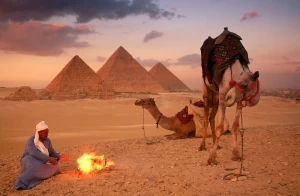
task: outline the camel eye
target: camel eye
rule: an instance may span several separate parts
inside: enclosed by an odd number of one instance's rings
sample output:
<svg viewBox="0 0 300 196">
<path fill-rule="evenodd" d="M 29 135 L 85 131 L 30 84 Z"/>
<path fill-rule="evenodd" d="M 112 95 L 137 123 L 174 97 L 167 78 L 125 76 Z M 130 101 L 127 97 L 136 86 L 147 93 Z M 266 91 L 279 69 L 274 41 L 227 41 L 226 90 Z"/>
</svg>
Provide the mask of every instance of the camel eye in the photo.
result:
<svg viewBox="0 0 300 196">
<path fill-rule="evenodd" d="M 244 89 L 247 89 L 248 85 L 242 85 L 240 86 Z"/>
</svg>

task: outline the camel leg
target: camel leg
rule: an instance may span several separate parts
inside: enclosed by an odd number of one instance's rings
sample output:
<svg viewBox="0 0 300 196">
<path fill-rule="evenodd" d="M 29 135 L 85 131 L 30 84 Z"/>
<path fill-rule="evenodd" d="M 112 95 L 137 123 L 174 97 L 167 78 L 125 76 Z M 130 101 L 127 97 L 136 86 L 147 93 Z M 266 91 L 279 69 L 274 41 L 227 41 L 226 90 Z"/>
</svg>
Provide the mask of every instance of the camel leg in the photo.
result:
<svg viewBox="0 0 300 196">
<path fill-rule="evenodd" d="M 195 114 L 194 116 L 195 130 L 195 137 L 200 138 L 202 137 L 200 126 L 201 127 L 199 116 L 198 118 Z"/>
<path fill-rule="evenodd" d="M 202 98 L 204 99 L 204 123 L 203 138 L 200 145 L 199 150 L 199 151 L 206 150 L 206 141 L 205 141 L 207 136 L 208 120 L 209 109 L 208 106 L 208 98 L 206 97 Z"/>
<path fill-rule="evenodd" d="M 225 135 L 230 134 L 231 130 L 230 132 L 230 125 L 228 120 L 226 116 L 224 118 L 224 130 L 223 135 Z"/>
<path fill-rule="evenodd" d="M 167 135 L 163 136 L 168 140 L 185 139 L 189 136 L 187 135 L 175 133 L 172 134 Z"/>
<path fill-rule="evenodd" d="M 217 94 L 215 93 L 213 93 L 213 99 L 212 97 L 213 103 L 213 105 L 211 113 L 210 112 L 209 120 L 212 133 L 213 140 L 213 144 L 214 144 L 216 139 L 215 128 L 215 118 L 218 108 L 219 98 Z"/>
<path fill-rule="evenodd" d="M 233 134 L 232 132 L 233 144 L 233 148 L 231 160 L 236 161 L 237 161 L 241 160 L 241 156 L 238 149 L 237 138 L 237 131 L 239 128 L 239 120 L 241 115 L 242 107 L 241 103 L 237 103 L 236 112 L 235 120 L 234 120 L 232 128 Z"/>
<path fill-rule="evenodd" d="M 208 160 L 208 164 L 217 164 L 216 158 L 217 156 L 217 151 L 219 144 L 221 134 L 222 135 L 224 128 L 224 119 L 226 108 L 225 95 L 224 93 L 220 93 L 219 96 L 218 118 L 217 125 L 218 125 L 216 129 L 216 137 L 214 145 L 211 151 L 210 152 Z"/>
<path fill-rule="evenodd" d="M 209 106 L 208 101 L 209 103 L 209 95 L 208 88 L 205 83 L 205 79 L 203 79 L 202 84 L 204 86 L 202 86 L 204 106 L 204 123 L 203 138 L 199 148 L 199 151 L 206 150 L 206 143 L 205 141 L 207 136 L 208 120 L 209 110 Z"/>
</svg>

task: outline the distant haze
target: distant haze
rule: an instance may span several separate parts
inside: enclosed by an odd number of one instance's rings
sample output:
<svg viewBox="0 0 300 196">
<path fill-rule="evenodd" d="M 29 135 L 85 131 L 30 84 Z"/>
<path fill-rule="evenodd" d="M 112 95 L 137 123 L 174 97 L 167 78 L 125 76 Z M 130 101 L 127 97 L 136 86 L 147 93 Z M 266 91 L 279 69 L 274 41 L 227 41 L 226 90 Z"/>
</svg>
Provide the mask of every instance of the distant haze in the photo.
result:
<svg viewBox="0 0 300 196">
<path fill-rule="evenodd" d="M 264 89 L 300 89 L 300 73 L 274 73 L 260 72 L 260 76 L 259 79 L 261 84 L 261 88 Z M 50 80 L 36 81 L 32 81 L 28 80 L 20 81 L 17 80 L 13 81 L 6 81 L 0 80 L 0 87 L 10 87 L 29 86 L 33 88 L 38 89 L 45 88 L 47 84 L 49 84 Z M 199 77 L 195 76 L 190 78 L 186 77 L 177 77 L 180 79 L 191 89 L 194 90 L 201 90 L 201 74 L 199 74 Z M 199 73 L 201 73 L 201 70 L 200 71 Z"/>
<path fill-rule="evenodd" d="M 300 89 L 300 73 L 262 73 L 264 72 L 260 73 L 260 77 L 259 79 L 261 83 L 261 88 L 264 89 L 289 89 L 287 88 L 296 89 Z"/>
</svg>

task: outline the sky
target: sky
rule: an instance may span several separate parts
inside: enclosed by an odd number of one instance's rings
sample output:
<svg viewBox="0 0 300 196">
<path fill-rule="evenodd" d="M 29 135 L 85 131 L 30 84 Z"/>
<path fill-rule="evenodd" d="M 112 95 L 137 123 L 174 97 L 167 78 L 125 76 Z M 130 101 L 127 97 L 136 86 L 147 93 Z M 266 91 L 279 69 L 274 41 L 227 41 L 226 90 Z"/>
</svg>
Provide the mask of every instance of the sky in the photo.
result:
<svg viewBox="0 0 300 196">
<path fill-rule="evenodd" d="M 154 0 L 58 0 L 54 1 L 26 0 L 0 0 L 0 87 L 10 87 L 29 86 L 33 88 L 45 88 L 52 80 L 74 56 L 78 55 L 96 72 L 101 68 L 109 57 L 116 51 L 119 46 L 123 46 L 140 64 L 148 70 L 158 62 L 163 64 L 190 88 L 196 90 L 201 89 L 201 77 L 202 77 L 200 48 L 206 38 L 210 36 L 214 38 L 221 34 L 225 27 L 242 37 L 242 42 L 249 55 L 251 72 L 259 71 L 262 88 L 300 88 L 300 0 L 294 0 Z"/>
</svg>

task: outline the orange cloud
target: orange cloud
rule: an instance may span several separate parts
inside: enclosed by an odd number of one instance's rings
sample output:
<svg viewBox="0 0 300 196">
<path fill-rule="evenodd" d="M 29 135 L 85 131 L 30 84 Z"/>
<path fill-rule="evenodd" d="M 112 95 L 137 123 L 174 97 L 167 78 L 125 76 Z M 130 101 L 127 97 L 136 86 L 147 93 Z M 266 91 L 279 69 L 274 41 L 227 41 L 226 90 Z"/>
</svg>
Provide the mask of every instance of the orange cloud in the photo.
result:
<svg viewBox="0 0 300 196">
<path fill-rule="evenodd" d="M 86 42 L 79 42 L 78 39 L 80 35 L 87 34 L 96 33 L 86 25 L 76 26 L 74 27 L 66 25 L 60 24 L 43 24 L 34 20 L 33 22 L 19 23 L 0 23 L 0 35 L 1 39 L 0 46 L 0 50 L 8 52 L 20 53 L 25 54 L 30 54 L 44 56 L 54 56 L 59 55 L 63 53 L 65 48 L 81 48 L 91 46 Z"/>
<path fill-rule="evenodd" d="M 257 17 L 258 17 L 258 15 L 256 11 L 254 10 L 251 11 L 246 13 L 245 13 L 241 19 L 241 21 L 246 21 L 244 20 L 251 19 Z"/>
</svg>

